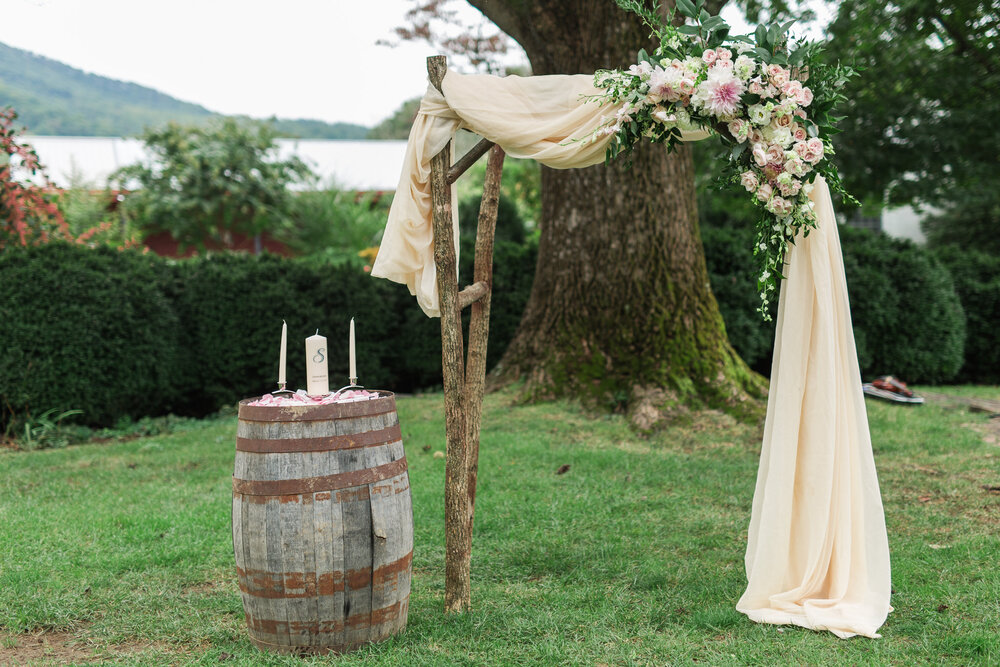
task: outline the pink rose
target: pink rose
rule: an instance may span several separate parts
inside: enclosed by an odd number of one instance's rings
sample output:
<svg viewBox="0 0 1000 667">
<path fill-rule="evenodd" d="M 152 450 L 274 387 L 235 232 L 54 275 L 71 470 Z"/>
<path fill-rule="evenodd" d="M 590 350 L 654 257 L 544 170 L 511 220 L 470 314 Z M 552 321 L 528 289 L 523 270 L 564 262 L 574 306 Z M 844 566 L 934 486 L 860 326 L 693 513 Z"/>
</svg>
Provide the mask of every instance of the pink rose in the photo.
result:
<svg viewBox="0 0 1000 667">
<path fill-rule="evenodd" d="M 806 119 L 807 115 L 805 111 L 801 109 L 798 109 L 793 112 L 793 116 L 794 115 L 802 119 Z"/>
<path fill-rule="evenodd" d="M 775 117 L 774 123 L 776 128 L 789 128 L 791 132 L 792 119 L 792 115 L 783 115 Z"/>
<path fill-rule="evenodd" d="M 806 130 L 801 126 L 794 122 L 791 130 L 795 141 L 806 141 L 808 137 Z"/>
<path fill-rule="evenodd" d="M 783 196 L 787 197 L 797 195 L 801 188 L 801 182 L 793 179 L 790 183 L 785 183 L 779 182 L 779 189 Z"/>
<path fill-rule="evenodd" d="M 749 86 L 749 92 L 752 94 L 761 95 L 764 90 L 761 84 L 757 81 L 752 81 Z"/>
<path fill-rule="evenodd" d="M 730 61 L 732 57 L 732 53 L 727 49 L 721 47 L 716 49 L 716 53 L 718 60 L 725 61 Z"/>
<path fill-rule="evenodd" d="M 766 159 L 769 164 L 784 164 L 784 151 L 782 147 L 776 144 L 773 144 L 768 147 L 766 151 Z"/>
<path fill-rule="evenodd" d="M 779 196 L 775 196 L 766 203 L 766 209 L 780 217 L 787 216 L 792 210 L 793 206 L 791 202 Z"/>
<path fill-rule="evenodd" d="M 717 53 L 713 50 L 706 50 L 702 56 L 702 60 L 708 65 L 712 65 L 717 59 Z"/>
<path fill-rule="evenodd" d="M 753 145 L 752 156 L 757 165 L 763 167 L 768 164 L 768 159 L 765 144 L 758 143 Z"/>
<path fill-rule="evenodd" d="M 728 130 L 739 143 L 742 143 L 747 140 L 748 126 L 745 120 L 741 119 L 737 119 L 728 123 Z"/>
<path fill-rule="evenodd" d="M 805 163 L 800 157 L 797 156 L 786 161 L 785 166 L 785 171 L 792 174 L 794 176 L 803 176 L 807 171 Z"/>
<path fill-rule="evenodd" d="M 694 91 L 694 79 L 681 79 L 681 95 L 691 95 Z"/>
<path fill-rule="evenodd" d="M 799 141 L 794 144 L 793 149 L 798 155 L 798 156 L 804 160 L 809 153 L 809 149 L 806 141 Z"/>
<path fill-rule="evenodd" d="M 823 140 L 818 137 L 814 137 L 806 142 L 806 146 L 809 150 L 810 153 L 814 153 L 822 158 L 823 156 Z"/>
<path fill-rule="evenodd" d="M 806 87 L 802 89 L 802 93 L 797 97 L 797 102 L 802 106 L 808 106 L 813 100 L 813 94 L 810 88 Z"/>
<path fill-rule="evenodd" d="M 789 80 L 789 71 L 776 64 L 768 65 L 767 71 L 770 82 L 780 90 Z"/>
<path fill-rule="evenodd" d="M 802 86 L 801 82 L 792 80 L 787 82 L 780 87 L 783 94 L 790 98 L 797 98 L 798 94 L 800 94 L 802 90 Z"/>
<path fill-rule="evenodd" d="M 752 192 L 756 190 L 759 184 L 757 176 L 751 171 L 745 171 L 741 176 L 741 184 L 748 192 Z"/>
<path fill-rule="evenodd" d="M 762 131 L 756 129 L 752 129 L 749 135 L 749 140 L 754 144 L 764 143 L 765 142 Z"/>
<path fill-rule="evenodd" d="M 763 203 L 768 202 L 771 198 L 773 193 L 772 186 L 767 183 L 762 183 L 758 189 L 756 195 L 759 201 Z"/>
</svg>

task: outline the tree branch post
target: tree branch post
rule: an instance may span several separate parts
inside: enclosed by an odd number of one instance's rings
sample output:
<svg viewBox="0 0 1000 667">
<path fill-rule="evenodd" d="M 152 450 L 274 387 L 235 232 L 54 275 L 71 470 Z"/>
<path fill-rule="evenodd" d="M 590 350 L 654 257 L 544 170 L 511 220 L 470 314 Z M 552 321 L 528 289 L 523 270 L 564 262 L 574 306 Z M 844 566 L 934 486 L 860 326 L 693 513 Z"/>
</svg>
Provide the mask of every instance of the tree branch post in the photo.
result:
<svg viewBox="0 0 1000 667">
<path fill-rule="evenodd" d="M 485 381 L 486 358 L 492 285 L 492 258 L 504 150 L 485 139 L 454 166 L 450 166 L 451 142 L 431 160 L 431 186 L 434 238 L 434 250 L 441 315 L 442 363 L 446 426 L 445 532 L 446 547 L 445 564 L 446 571 L 445 612 L 461 612 L 471 609 L 471 546 L 481 418 Z M 474 284 L 459 293 L 451 204 L 451 184 L 488 149 L 490 154 L 477 232 Z M 434 56 L 426 61 L 431 84 L 440 90 L 447 67 L 446 57 Z M 461 308 L 472 304 L 467 365 L 463 365 L 463 335 L 461 321 Z"/>
</svg>

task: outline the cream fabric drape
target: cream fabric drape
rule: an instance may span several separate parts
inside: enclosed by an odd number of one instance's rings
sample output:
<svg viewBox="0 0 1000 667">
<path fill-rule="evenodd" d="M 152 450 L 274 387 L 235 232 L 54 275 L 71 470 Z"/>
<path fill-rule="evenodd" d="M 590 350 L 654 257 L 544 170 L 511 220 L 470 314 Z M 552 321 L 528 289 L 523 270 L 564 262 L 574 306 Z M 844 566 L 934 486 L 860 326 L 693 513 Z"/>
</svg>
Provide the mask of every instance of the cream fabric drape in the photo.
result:
<svg viewBox="0 0 1000 667">
<path fill-rule="evenodd" d="M 610 135 L 586 141 L 617 107 L 586 102 L 585 98 L 603 92 L 593 86 L 593 77 L 586 75 L 556 75 L 535 77 L 464 75 L 449 71 L 442 82 L 444 95 L 429 85 L 411 131 L 403 168 L 379 251 L 370 275 L 406 284 L 427 316 L 439 317 L 436 271 L 433 259 L 433 239 L 430 184 L 430 159 L 442 149 L 458 129 L 468 129 L 502 146 L 511 157 L 535 159 L 548 166 L 559 169 L 586 167 L 603 162 Z M 706 138 L 706 132 L 682 133 L 685 141 Z M 457 242 L 457 209 L 454 187 L 452 209 Z"/>
<path fill-rule="evenodd" d="M 828 187 L 819 177 L 812 192 L 819 228 L 797 242 L 786 259 L 788 265 L 779 300 L 776 342 L 763 447 L 753 505 L 746 559 L 748 587 L 736 608 L 758 622 L 798 625 L 847 637 L 857 634 L 874 637 L 889 612 L 890 578 L 888 544 L 857 360 L 838 234 Z M 610 136 L 583 143 L 617 108 L 586 101 L 585 97 L 599 93 L 589 76 L 491 77 L 447 73 L 442 84 L 444 96 L 430 86 L 411 132 L 405 162 L 373 274 L 406 284 L 428 316 L 439 315 L 434 261 L 429 162 L 459 128 L 467 128 L 499 144 L 513 157 L 533 158 L 555 168 L 585 167 L 602 162 Z M 685 134 L 685 141 L 705 138 L 705 132 Z"/>
<path fill-rule="evenodd" d="M 830 630 L 842 638 L 857 634 L 875 638 L 890 611 L 890 575 L 888 542 L 854 340 L 842 254 L 829 189 L 819 177 L 810 195 L 820 224 L 806 238 L 799 237 L 786 258 L 786 279 L 782 282 L 762 452 L 755 491 L 745 562 L 749 585 L 736 607 L 755 621 Z"/>
</svg>

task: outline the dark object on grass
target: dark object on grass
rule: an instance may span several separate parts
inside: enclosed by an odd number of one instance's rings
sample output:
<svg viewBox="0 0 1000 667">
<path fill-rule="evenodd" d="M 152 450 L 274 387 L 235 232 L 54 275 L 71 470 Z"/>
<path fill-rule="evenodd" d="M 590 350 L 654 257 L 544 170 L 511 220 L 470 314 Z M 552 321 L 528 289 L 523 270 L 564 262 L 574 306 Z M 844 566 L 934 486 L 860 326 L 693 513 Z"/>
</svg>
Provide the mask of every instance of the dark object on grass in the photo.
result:
<svg viewBox="0 0 1000 667">
<path fill-rule="evenodd" d="M 563 464 L 565 465 L 560 466 L 555 473 L 557 475 L 561 475 L 569 471 L 571 465 L 567 464 Z"/>
<path fill-rule="evenodd" d="M 872 382 L 863 385 L 863 391 L 867 395 L 893 402 L 911 404 L 924 404 L 924 398 L 917 396 L 907 387 L 905 383 L 890 375 L 877 378 Z"/>
</svg>

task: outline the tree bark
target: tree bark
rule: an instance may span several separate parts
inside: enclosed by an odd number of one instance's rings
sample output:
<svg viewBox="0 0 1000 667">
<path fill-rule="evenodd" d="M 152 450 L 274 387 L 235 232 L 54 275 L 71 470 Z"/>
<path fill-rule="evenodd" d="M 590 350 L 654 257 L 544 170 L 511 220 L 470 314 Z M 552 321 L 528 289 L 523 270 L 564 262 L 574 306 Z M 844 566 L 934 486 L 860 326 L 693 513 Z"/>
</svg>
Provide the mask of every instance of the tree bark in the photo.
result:
<svg viewBox="0 0 1000 667">
<path fill-rule="evenodd" d="M 695 406 L 721 408 L 731 412 L 760 415 L 760 398 L 766 393 L 766 381 L 748 369 L 731 347 L 709 283 L 697 220 L 692 159 L 686 146 L 669 155 L 663 146 L 643 145 L 634 151 L 631 168 L 619 163 L 574 170 L 542 169 L 542 209 L 539 257 L 532 291 L 520 327 L 493 376 L 498 384 L 523 379 L 525 396 L 531 400 L 571 396 L 590 406 L 627 410 L 637 428 L 648 431 L 665 418 Z M 648 27 L 607 0 L 468 0 L 523 46 L 536 74 L 593 73 L 596 69 L 628 66 L 641 46 L 652 51 Z"/>
</svg>

